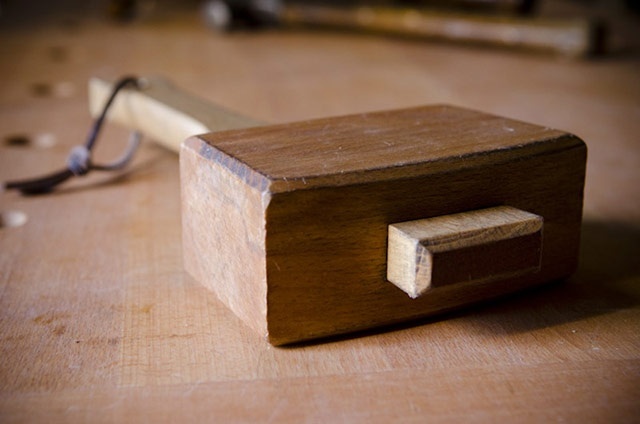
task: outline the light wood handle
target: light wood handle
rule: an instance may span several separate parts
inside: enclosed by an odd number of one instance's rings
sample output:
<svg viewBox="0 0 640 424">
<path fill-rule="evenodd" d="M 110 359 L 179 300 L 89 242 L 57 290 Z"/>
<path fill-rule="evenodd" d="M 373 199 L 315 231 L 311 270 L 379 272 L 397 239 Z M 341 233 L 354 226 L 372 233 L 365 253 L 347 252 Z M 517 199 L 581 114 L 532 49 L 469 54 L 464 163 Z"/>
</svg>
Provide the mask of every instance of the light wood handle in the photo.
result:
<svg viewBox="0 0 640 424">
<path fill-rule="evenodd" d="M 483 282 L 511 277 L 539 270 L 541 257 L 543 218 L 537 215 L 507 206 L 492 208 L 389 225 L 388 237 L 387 279 L 413 298 L 419 297 L 432 288 L 465 282 Z"/>
<path fill-rule="evenodd" d="M 157 78 L 145 79 L 143 90 L 126 90 L 118 94 L 107 116 L 108 120 L 138 131 L 177 153 L 183 141 L 191 136 L 210 132 L 258 126 L 261 122 L 230 111 L 182 91 L 165 79 Z M 89 82 L 89 104 L 91 114 L 95 117 L 100 113 L 113 88 L 112 83 L 98 78 L 92 78 Z"/>
</svg>

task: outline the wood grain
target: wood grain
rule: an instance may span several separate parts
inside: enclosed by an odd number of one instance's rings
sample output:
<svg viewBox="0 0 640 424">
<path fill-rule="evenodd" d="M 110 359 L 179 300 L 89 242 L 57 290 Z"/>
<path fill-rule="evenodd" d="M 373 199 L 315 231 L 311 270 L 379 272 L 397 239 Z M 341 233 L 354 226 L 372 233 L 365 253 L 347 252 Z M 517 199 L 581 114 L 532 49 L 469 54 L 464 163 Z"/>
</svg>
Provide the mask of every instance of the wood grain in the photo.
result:
<svg viewBox="0 0 640 424">
<path fill-rule="evenodd" d="M 487 209 L 388 225 L 387 279 L 414 299 L 429 289 L 466 281 L 495 280 L 539 270 L 542 245 L 542 232 L 543 218 L 508 206 L 501 206 Z"/>
<path fill-rule="evenodd" d="M 208 149 L 203 143 L 202 154 L 216 161 L 228 163 L 229 168 L 248 184 L 259 189 L 269 188 L 272 193 L 400 179 L 443 172 L 453 167 L 468 168 L 481 167 L 494 162 L 516 160 L 528 155 L 543 154 L 550 149 L 569 149 L 582 144 L 578 138 L 565 132 L 471 110 L 444 105 L 433 105 L 402 110 L 372 112 L 274 125 L 259 129 L 248 128 L 236 131 L 204 134 L 201 138 L 216 149 Z"/>
<path fill-rule="evenodd" d="M 0 230 L 0 423 L 148 422 L 423 422 L 444 423 L 635 422 L 640 414 L 640 263 L 640 190 L 638 54 L 621 55 L 597 62 L 569 62 L 500 51 L 331 32 L 278 32 L 236 33 L 224 38 L 205 29 L 195 11 L 171 10 L 156 19 L 116 26 L 99 18 L 105 9 L 93 1 L 71 11 L 68 2 L 4 2 L 0 41 L 0 180 L 27 178 L 60 168 L 72 146 L 83 141 L 92 120 L 88 113 L 86 82 L 94 75 L 113 81 L 123 74 L 168 75 L 179 87 L 262 121 L 278 123 L 435 103 L 455 104 L 575 133 L 587 142 L 589 150 L 579 268 L 569 280 L 438 318 L 303 346 L 275 348 L 261 338 L 203 286 L 183 271 L 179 171 L 176 155 L 144 142 L 130 169 L 122 174 L 98 173 L 73 181 L 48 196 L 22 197 L 10 192 L 0 194 L 0 211 L 22 211 L 28 218 L 24 225 Z M 108 123 L 97 147 L 96 160 L 109 161 L 125 149 L 128 132 Z M 613 30 L 639 30 L 634 16 L 610 16 L 619 8 L 597 0 L 589 3 L 611 18 Z M 541 14 L 580 10 L 587 2 L 542 2 Z M 493 179 L 487 196 L 494 196 L 503 181 Z M 34 85 L 51 87 L 49 96 L 35 93 Z M 20 136 L 26 142 L 19 145 L 9 143 Z M 157 2 L 161 14 L 169 2 Z"/>
<path fill-rule="evenodd" d="M 577 137 L 562 132 L 445 105 L 331 118 L 209 134 L 185 141 L 181 154 L 185 267 L 196 279 L 220 294 L 220 298 L 253 328 L 266 328 L 271 343 L 284 344 L 400 322 L 443 311 L 570 275 L 576 268 L 581 217 L 586 148 Z M 388 224 L 468 211 L 496 205 L 511 205 L 543 216 L 546 224 L 540 272 L 525 277 L 439 287 L 428 295 L 413 301 L 386 280 Z M 257 268 L 246 274 L 247 265 L 256 262 Z M 259 311 L 265 311 L 266 316 L 253 319 Z M 243 207 L 252 212 L 243 217 Z M 266 257 L 264 264 L 257 261 L 260 256 Z"/>
</svg>

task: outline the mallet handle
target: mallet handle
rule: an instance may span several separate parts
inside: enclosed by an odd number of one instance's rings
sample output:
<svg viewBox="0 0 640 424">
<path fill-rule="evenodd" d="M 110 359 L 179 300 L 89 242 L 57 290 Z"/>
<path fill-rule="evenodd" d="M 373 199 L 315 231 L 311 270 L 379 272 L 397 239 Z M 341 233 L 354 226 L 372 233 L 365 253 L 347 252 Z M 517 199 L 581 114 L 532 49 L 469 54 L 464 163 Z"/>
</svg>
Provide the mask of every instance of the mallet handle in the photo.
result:
<svg viewBox="0 0 640 424">
<path fill-rule="evenodd" d="M 225 109 L 182 91 L 165 79 L 154 78 L 146 80 L 144 89 L 139 91 L 127 90 L 119 94 L 109 112 L 108 120 L 138 131 L 177 153 L 183 141 L 191 136 L 210 132 L 258 126 L 261 122 Z M 99 114 L 112 89 L 110 82 L 97 78 L 92 78 L 89 82 L 89 101 L 90 111 L 93 116 Z"/>
</svg>

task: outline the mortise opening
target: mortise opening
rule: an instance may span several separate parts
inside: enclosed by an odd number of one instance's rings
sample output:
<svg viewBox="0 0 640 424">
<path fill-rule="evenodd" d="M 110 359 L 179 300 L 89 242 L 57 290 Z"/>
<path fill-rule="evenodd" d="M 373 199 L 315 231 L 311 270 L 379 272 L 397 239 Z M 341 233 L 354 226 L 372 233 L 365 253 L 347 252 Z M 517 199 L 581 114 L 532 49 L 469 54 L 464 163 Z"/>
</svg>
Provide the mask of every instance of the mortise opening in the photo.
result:
<svg viewBox="0 0 640 424">
<path fill-rule="evenodd" d="M 46 83 L 35 83 L 31 85 L 30 90 L 32 94 L 33 95 L 37 97 L 47 97 L 51 96 L 52 92 L 52 86 Z"/>
<path fill-rule="evenodd" d="M 15 210 L 9 210 L 7 211 L 0 211 L 0 229 L 5 228 L 12 228 L 19 227 L 23 225 L 27 222 L 27 216 L 24 212 Z"/>
<path fill-rule="evenodd" d="M 12 135 L 5 137 L 4 142 L 4 146 L 15 147 L 27 147 L 31 145 L 31 140 L 28 136 L 20 134 L 15 134 L 17 135 Z"/>
</svg>

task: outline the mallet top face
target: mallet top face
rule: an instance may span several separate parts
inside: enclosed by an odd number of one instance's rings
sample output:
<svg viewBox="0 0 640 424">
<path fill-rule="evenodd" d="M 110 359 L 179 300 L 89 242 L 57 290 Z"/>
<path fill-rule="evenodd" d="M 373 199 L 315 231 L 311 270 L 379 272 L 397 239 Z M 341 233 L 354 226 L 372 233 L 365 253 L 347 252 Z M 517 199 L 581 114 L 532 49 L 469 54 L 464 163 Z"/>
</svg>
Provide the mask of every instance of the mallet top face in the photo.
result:
<svg viewBox="0 0 640 424">
<path fill-rule="evenodd" d="M 276 345 L 317 338 L 401 322 L 460 307 L 572 274 L 577 263 L 586 155 L 585 143 L 569 133 L 450 106 L 430 106 L 212 133 L 188 139 L 181 149 L 181 164 L 184 262 L 187 270 L 245 322 Z"/>
<path fill-rule="evenodd" d="M 220 155 L 230 167 L 246 173 L 247 181 L 268 189 L 272 193 L 319 187 L 361 183 L 429 174 L 446 167 L 456 166 L 463 167 L 472 166 L 486 159 L 495 160 L 500 156 L 512 158 L 530 155 L 537 150 L 560 149 L 582 143 L 578 138 L 564 132 L 456 107 L 442 105 L 344 116 L 262 127 L 211 133 L 201 136 L 201 140 L 187 141 L 187 145 L 202 145 L 202 155 Z"/>
</svg>

